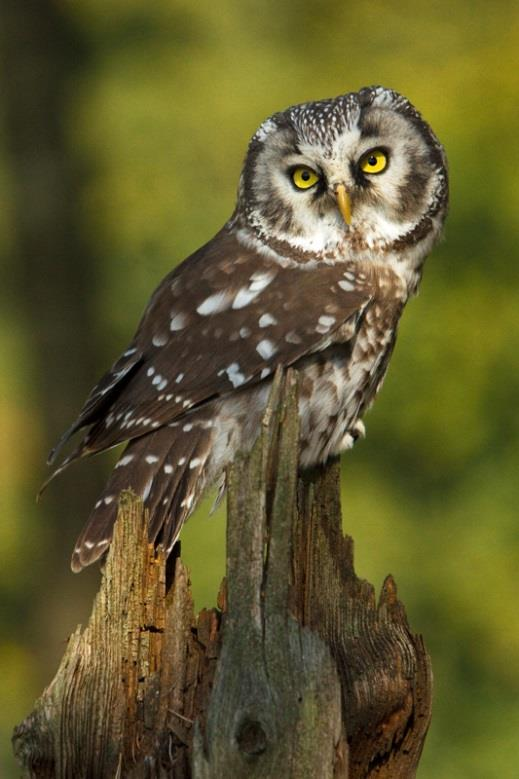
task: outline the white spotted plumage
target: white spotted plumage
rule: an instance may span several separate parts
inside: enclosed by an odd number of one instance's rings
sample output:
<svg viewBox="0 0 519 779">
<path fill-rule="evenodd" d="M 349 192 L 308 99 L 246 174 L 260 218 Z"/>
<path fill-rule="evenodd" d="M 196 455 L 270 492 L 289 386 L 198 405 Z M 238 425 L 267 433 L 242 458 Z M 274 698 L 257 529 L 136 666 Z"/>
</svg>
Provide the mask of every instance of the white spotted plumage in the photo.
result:
<svg viewBox="0 0 519 779">
<path fill-rule="evenodd" d="M 170 552 L 182 526 L 208 485 L 222 482 L 222 475 L 238 450 L 249 448 L 256 439 L 275 367 L 293 365 L 300 372 L 301 467 L 311 466 L 350 447 L 364 432 L 362 417 L 382 384 L 394 344 L 398 319 L 409 296 L 417 290 L 424 259 L 440 234 L 447 207 L 447 175 L 443 150 L 429 127 L 404 97 L 378 86 L 319 102 L 294 106 L 267 119 L 252 138 L 243 169 L 235 213 L 218 234 L 165 278 L 151 298 L 132 342 L 90 394 L 80 414 L 58 446 L 83 427 L 87 430 L 75 450 L 58 466 L 57 474 L 75 459 L 129 441 L 73 552 L 72 567 L 77 571 L 103 554 L 109 545 L 120 491 L 130 486 L 141 496 L 150 514 L 149 538 Z M 372 177 L 364 174 L 359 162 L 374 146 L 385 154 L 388 169 Z M 317 184 L 298 190 L 291 173 L 300 165 L 314 170 Z M 337 194 L 342 186 L 352 206 L 348 225 Z"/>
</svg>

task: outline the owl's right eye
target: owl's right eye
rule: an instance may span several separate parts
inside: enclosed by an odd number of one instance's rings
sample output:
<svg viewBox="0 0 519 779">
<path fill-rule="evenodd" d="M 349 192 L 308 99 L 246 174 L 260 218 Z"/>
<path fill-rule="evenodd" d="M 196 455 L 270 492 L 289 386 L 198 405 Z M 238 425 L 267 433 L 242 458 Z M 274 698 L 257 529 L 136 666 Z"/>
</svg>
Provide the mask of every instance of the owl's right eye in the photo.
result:
<svg viewBox="0 0 519 779">
<path fill-rule="evenodd" d="M 307 166 L 298 166 L 291 171 L 291 179 L 296 188 L 303 190 L 309 189 L 319 182 L 320 176 Z"/>
</svg>

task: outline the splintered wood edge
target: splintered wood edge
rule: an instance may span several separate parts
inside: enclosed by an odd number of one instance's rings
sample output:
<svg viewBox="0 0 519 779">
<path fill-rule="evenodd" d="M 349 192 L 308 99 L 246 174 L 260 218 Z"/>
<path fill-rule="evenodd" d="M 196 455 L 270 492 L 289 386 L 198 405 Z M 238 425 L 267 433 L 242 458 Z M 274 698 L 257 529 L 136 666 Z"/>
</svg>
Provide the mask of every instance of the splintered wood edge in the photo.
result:
<svg viewBox="0 0 519 779">
<path fill-rule="evenodd" d="M 165 553 L 147 542 L 147 517 L 140 499 L 129 490 L 121 493 L 113 540 L 108 551 L 100 585 L 86 629 L 77 628 L 71 636 L 56 675 L 36 703 L 34 710 L 15 730 L 13 741 L 15 753 L 26 768 L 38 767 L 37 777 L 58 776 L 65 765 L 82 765 L 81 760 L 100 748 L 107 763 L 98 766 L 98 776 L 122 765 L 123 755 L 135 755 L 136 743 L 141 743 L 142 709 L 152 692 L 159 695 L 154 725 L 177 737 L 177 747 L 189 749 L 193 732 L 200 748 L 202 736 L 192 728 L 195 719 L 204 724 L 220 638 L 217 612 L 202 610 L 197 623 L 209 654 L 204 661 L 194 630 L 196 625 L 188 573 L 179 558 L 175 561 L 175 584 L 166 595 Z M 253 610 L 257 619 L 266 607 L 274 619 L 278 610 L 286 610 L 286 588 L 276 589 L 281 566 L 286 579 L 286 525 L 267 528 L 265 483 L 274 484 L 271 509 L 277 515 L 295 503 L 295 477 L 289 472 L 297 461 L 297 376 L 292 370 L 285 374 L 277 370 L 258 441 L 249 456 L 239 456 L 229 470 L 229 513 L 239 512 L 241 524 L 253 515 L 260 523 L 247 526 L 252 535 L 246 546 L 267 551 L 258 555 L 257 576 L 263 576 L 263 564 L 271 563 L 272 569 L 260 586 L 263 594 Z M 403 767 L 398 777 L 413 777 L 411 762 L 416 767 L 430 719 L 431 667 L 422 639 L 411 632 L 392 577 L 386 577 L 377 605 L 372 586 L 356 577 L 353 568 L 353 542 L 343 534 L 340 519 L 339 471 L 337 463 L 331 463 L 313 485 L 298 484 L 298 498 L 305 496 L 303 509 L 339 515 L 339 528 L 329 527 L 332 557 L 337 542 L 342 549 L 340 557 L 356 581 L 357 596 L 381 619 L 401 628 L 403 638 L 412 644 L 418 660 L 414 684 L 416 729 L 403 731 L 396 711 L 394 722 L 387 722 L 389 732 L 402 735 L 401 749 L 408 754 L 407 769 Z M 253 573 L 240 536 L 228 525 L 228 557 L 231 561 L 227 583 L 230 593 L 239 581 L 250 589 Z M 337 745 L 335 776 L 347 776 L 348 748 L 343 737 Z M 302 612 L 289 603 L 288 608 L 313 630 L 313 608 L 303 597 Z M 243 588 L 237 587 L 230 617 L 248 612 Z M 368 776 L 392 777 L 392 765 L 374 764 Z M 295 551 L 302 545 L 313 556 L 312 538 L 293 540 Z M 186 700 L 186 679 L 194 674 L 191 695 Z M 305 561 L 293 559 L 295 579 Z M 222 586 L 221 605 L 228 606 L 227 586 Z M 146 682 L 157 669 L 160 675 L 147 687 Z M 313 520 L 303 532 L 313 533 Z M 202 680 L 198 690 L 195 678 Z"/>
</svg>

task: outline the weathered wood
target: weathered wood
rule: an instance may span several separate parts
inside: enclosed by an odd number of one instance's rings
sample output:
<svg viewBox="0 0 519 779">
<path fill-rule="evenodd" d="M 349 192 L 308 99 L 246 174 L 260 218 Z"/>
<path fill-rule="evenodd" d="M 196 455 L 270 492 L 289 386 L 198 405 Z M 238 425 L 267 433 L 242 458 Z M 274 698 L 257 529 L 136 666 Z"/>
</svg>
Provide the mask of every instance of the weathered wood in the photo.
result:
<svg viewBox="0 0 519 779">
<path fill-rule="evenodd" d="M 299 483 L 298 510 L 294 536 L 294 610 L 302 624 L 317 632 L 329 647 L 335 660 L 341 681 L 344 721 L 349 743 L 349 779 L 389 779 L 414 777 L 431 716 L 432 670 L 422 639 L 410 631 L 403 605 L 398 599 L 394 579 L 389 575 L 385 581 L 377 604 L 373 586 L 356 576 L 353 565 L 353 540 L 343 535 L 340 504 L 340 464 L 336 462 L 325 469 L 304 476 Z"/>
<path fill-rule="evenodd" d="M 33 713 L 14 731 L 14 749 L 28 775 L 35 777 L 172 777 L 176 779 L 264 778 L 313 779 L 410 779 L 414 777 L 430 718 L 431 676 L 429 661 L 421 639 L 411 633 L 392 578 L 387 578 L 377 605 L 373 588 L 354 574 L 352 541 L 341 530 L 338 462 L 297 478 L 298 428 L 295 376 L 290 371 L 284 380 L 277 376 L 261 434 L 250 456 L 239 458 L 229 472 L 226 587 L 221 590 L 220 609 L 204 610 L 195 621 L 187 571 L 178 557 L 168 562 L 147 543 L 142 506 L 134 496 L 123 494 L 114 538 L 88 627 L 72 636 L 55 678 L 37 702 Z"/>
<path fill-rule="evenodd" d="M 194 775 L 200 779 L 216 779 L 220 777 L 320 777 L 326 779 L 334 777 L 335 752 L 343 737 L 339 678 L 328 647 L 317 635 L 298 623 L 289 611 L 292 530 L 296 501 L 297 473 L 297 421 L 294 377 L 289 375 L 287 392 L 280 407 L 275 397 L 272 406 L 273 420 L 267 416 L 263 432 L 250 460 L 239 459 L 231 471 L 229 483 L 229 518 L 227 538 L 228 592 L 228 612 L 225 622 L 223 643 L 209 708 L 205 740 L 197 734 L 194 749 Z M 264 489 L 272 469 L 275 473 L 271 494 Z"/>
<path fill-rule="evenodd" d="M 31 777 L 98 777 L 164 775 L 162 763 L 175 772 L 168 774 L 179 779 L 190 776 L 187 756 L 188 734 L 194 717 L 202 717 L 216 661 L 215 644 L 218 640 L 219 614 L 214 610 L 201 612 L 196 625 L 187 571 L 178 558 L 173 562 L 174 579 L 166 594 L 166 566 L 163 554 L 148 546 L 142 504 L 128 492 L 121 497 L 120 512 L 115 534 L 89 624 L 82 633 L 79 626 L 71 637 L 55 678 L 37 702 L 34 711 L 16 730 L 13 739 L 15 752 Z"/>
</svg>

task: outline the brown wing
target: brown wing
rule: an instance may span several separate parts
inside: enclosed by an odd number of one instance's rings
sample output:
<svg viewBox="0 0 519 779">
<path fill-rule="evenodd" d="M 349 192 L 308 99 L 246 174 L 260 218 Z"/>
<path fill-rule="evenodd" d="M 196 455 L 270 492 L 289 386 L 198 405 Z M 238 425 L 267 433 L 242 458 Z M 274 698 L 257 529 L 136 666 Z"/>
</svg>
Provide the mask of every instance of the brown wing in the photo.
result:
<svg viewBox="0 0 519 779">
<path fill-rule="evenodd" d="M 275 260 L 242 246 L 229 230 L 224 230 L 166 277 L 154 293 L 129 348 L 91 392 L 77 420 L 65 435 L 57 448 L 75 432 L 86 426 L 91 426 L 78 448 L 62 465 L 82 455 L 97 452 L 156 429 L 213 398 L 264 379 L 280 365 L 291 365 L 305 355 L 323 348 L 332 340 L 334 331 L 360 314 L 372 295 L 363 275 L 359 280 L 349 266 L 334 264 L 281 265 Z"/>
</svg>

